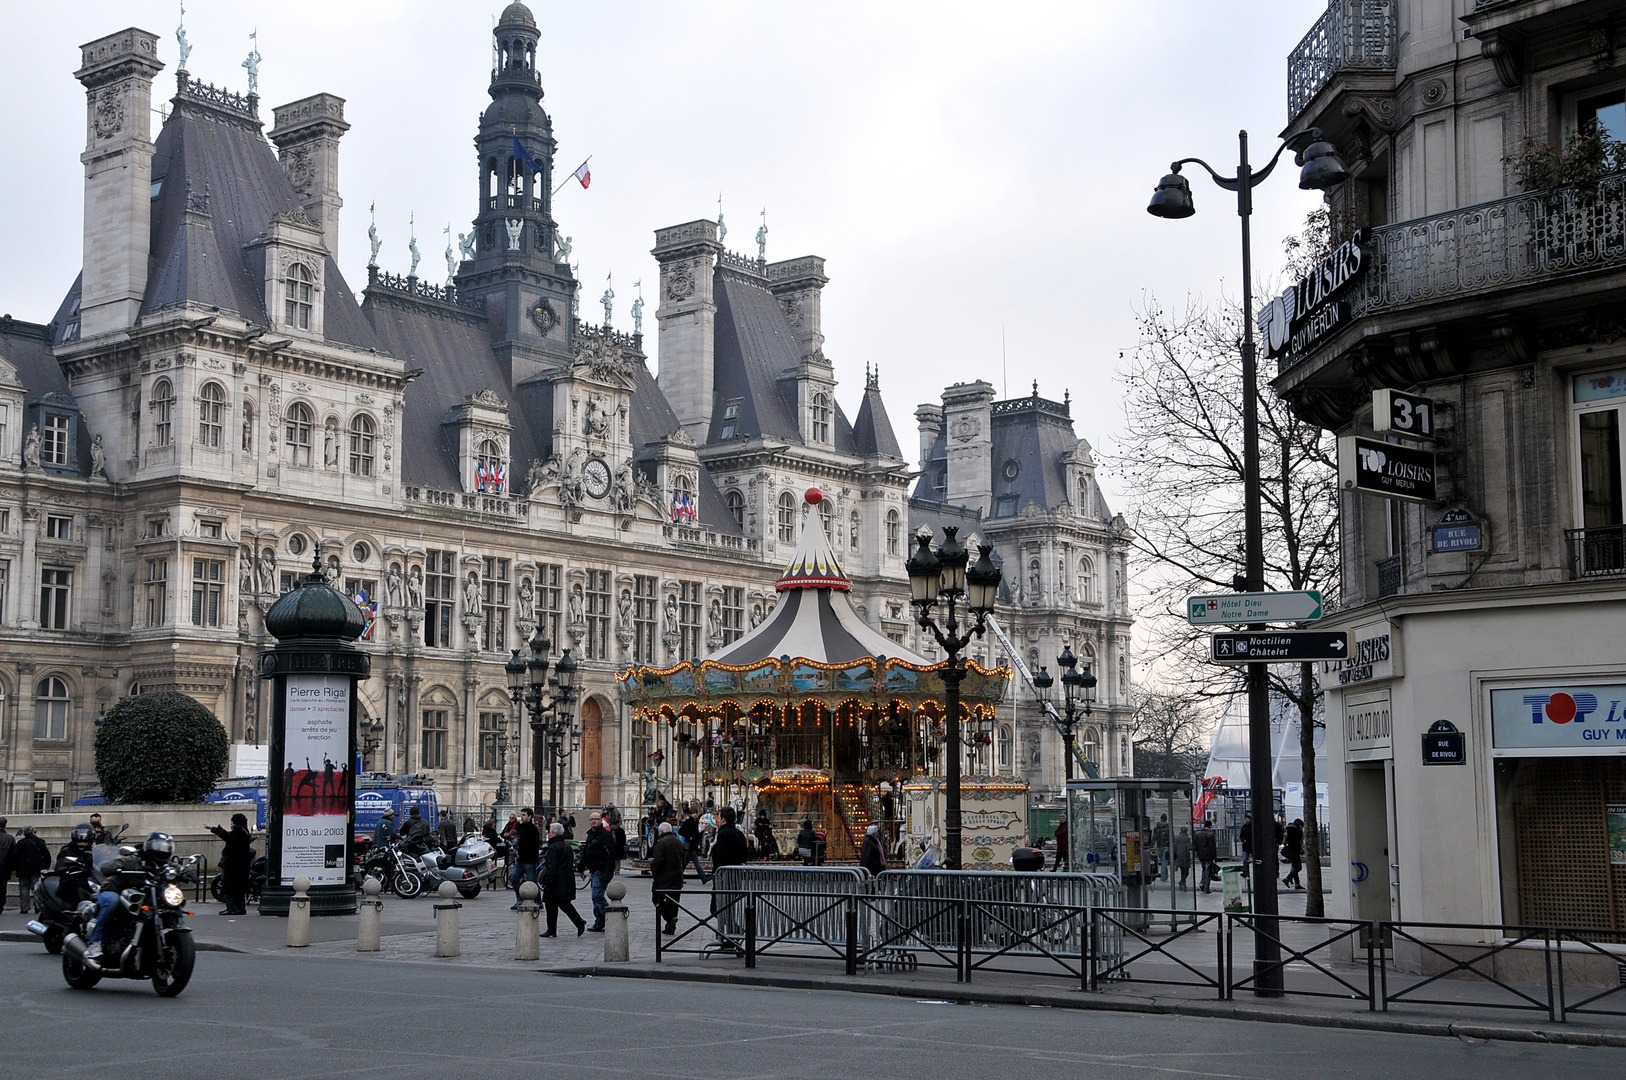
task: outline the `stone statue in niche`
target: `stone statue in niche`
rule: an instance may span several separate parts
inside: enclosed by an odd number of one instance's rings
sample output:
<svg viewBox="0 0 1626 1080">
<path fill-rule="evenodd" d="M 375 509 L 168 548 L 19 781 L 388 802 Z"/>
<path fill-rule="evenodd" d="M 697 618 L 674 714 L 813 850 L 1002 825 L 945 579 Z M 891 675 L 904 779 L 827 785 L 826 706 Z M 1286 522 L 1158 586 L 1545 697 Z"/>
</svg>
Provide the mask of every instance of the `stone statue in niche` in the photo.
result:
<svg viewBox="0 0 1626 1080">
<path fill-rule="evenodd" d="M 31 424 L 26 435 L 23 448 L 23 459 L 26 467 L 36 468 L 40 467 L 40 438 L 37 424 Z"/>
<path fill-rule="evenodd" d="M 573 626 L 585 626 L 584 596 L 582 584 L 578 583 L 572 586 L 569 598 L 569 623 Z"/>
<path fill-rule="evenodd" d="M 392 563 L 386 575 L 385 592 L 386 607 L 397 608 L 402 606 L 403 590 L 403 581 L 399 563 Z"/>
<path fill-rule="evenodd" d="M 516 595 L 516 623 L 529 624 L 535 624 L 535 601 L 536 593 L 530 578 L 526 577 L 522 579 Z"/>
<path fill-rule="evenodd" d="M 633 621 L 633 599 L 630 589 L 623 588 L 620 593 L 617 612 L 619 626 L 630 631 Z"/>
<path fill-rule="evenodd" d="M 719 600 L 712 599 L 707 616 L 707 646 L 714 649 L 722 644 L 723 626 L 721 606 Z"/>
<path fill-rule="evenodd" d="M 483 614 L 483 606 L 480 580 L 477 572 L 471 570 L 468 574 L 463 588 L 463 604 L 465 617 L 477 619 Z"/>
<path fill-rule="evenodd" d="M 505 219 L 505 226 L 508 239 L 508 251 L 520 251 L 520 240 L 524 224 L 523 219 Z"/>
<path fill-rule="evenodd" d="M 584 415 L 584 434 L 591 438 L 603 439 L 607 437 L 610 425 L 611 413 L 604 408 L 597 395 L 589 395 Z"/>
<path fill-rule="evenodd" d="M 669 652 L 676 654 L 680 644 L 679 609 L 677 598 L 673 595 L 667 595 L 663 613 L 663 641 Z"/>
<path fill-rule="evenodd" d="M 274 595 L 276 590 L 276 558 L 271 548 L 266 548 L 261 551 L 258 564 L 258 594 L 263 595 Z"/>
<path fill-rule="evenodd" d="M 330 556 L 322 571 L 323 579 L 326 585 L 331 588 L 337 588 L 340 571 L 339 556 Z"/>
<path fill-rule="evenodd" d="M 103 445 L 103 438 L 101 434 L 94 435 L 90 449 L 91 463 L 90 477 L 95 478 L 106 478 L 105 469 L 106 454 Z"/>
<path fill-rule="evenodd" d="M 410 571 L 407 581 L 408 607 L 415 609 L 421 609 L 423 605 L 423 580 L 421 567 L 413 566 Z"/>
<path fill-rule="evenodd" d="M 750 628 L 754 629 L 761 625 L 765 618 L 764 605 L 759 601 L 752 604 L 750 619 Z"/>
<path fill-rule="evenodd" d="M 324 465 L 329 468 L 333 468 L 338 465 L 339 455 L 339 439 L 337 421 L 330 417 L 326 422 L 324 429 Z"/>
</svg>

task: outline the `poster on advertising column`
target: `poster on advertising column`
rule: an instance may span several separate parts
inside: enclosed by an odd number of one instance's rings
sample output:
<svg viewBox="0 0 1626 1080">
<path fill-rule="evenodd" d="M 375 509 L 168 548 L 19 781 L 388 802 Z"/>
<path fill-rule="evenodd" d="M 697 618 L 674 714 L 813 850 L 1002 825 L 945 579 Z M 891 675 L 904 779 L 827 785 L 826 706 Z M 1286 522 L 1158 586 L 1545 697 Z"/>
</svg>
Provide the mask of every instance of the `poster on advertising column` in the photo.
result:
<svg viewBox="0 0 1626 1080">
<path fill-rule="evenodd" d="M 346 676 L 290 675 L 286 679 L 286 720 L 281 788 L 282 801 L 281 884 L 291 885 L 295 877 L 306 876 L 312 885 L 343 885 L 349 880 L 345 854 L 351 804 L 351 774 L 348 751 L 350 677 Z"/>
</svg>

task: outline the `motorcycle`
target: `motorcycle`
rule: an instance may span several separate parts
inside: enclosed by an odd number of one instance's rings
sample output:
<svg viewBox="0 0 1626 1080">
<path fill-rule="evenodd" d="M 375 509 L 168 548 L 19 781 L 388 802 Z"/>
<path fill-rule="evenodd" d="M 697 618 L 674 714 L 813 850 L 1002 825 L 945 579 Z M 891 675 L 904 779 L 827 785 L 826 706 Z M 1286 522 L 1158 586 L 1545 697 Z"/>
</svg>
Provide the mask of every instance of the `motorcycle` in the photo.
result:
<svg viewBox="0 0 1626 1080">
<path fill-rule="evenodd" d="M 247 901 L 257 903 L 261 896 L 267 875 L 267 860 L 265 856 L 257 856 L 251 861 L 246 896 Z M 224 903 L 223 877 L 217 874 L 210 882 L 210 894 L 216 902 Z"/>
<path fill-rule="evenodd" d="M 402 852 L 398 843 L 374 848 L 358 861 L 354 878 L 358 890 L 368 876 L 377 878 L 383 888 L 393 892 L 402 899 L 411 899 L 421 894 L 424 887 L 424 878 L 421 866 L 415 858 Z"/>
<path fill-rule="evenodd" d="M 454 853 L 431 849 L 406 857 L 414 859 L 421 872 L 426 888 L 437 889 L 442 882 L 451 881 L 463 899 L 471 899 L 478 896 L 487 880 L 495 880 L 498 869 L 495 849 L 479 835 L 471 834 L 462 840 Z"/>
<path fill-rule="evenodd" d="M 27 923 L 27 930 L 41 938 L 47 953 L 54 955 L 60 954 L 66 935 L 71 932 L 73 916 L 80 903 L 93 898 L 102 879 L 95 871 L 96 862 L 117 857 L 117 840 L 124 834 L 122 828 L 112 843 L 100 845 L 85 854 L 69 855 L 70 862 L 65 866 L 42 875 L 36 884 L 33 894 L 36 918 Z"/>
<path fill-rule="evenodd" d="M 96 901 L 83 901 L 74 912 L 71 932 L 64 938 L 62 951 L 63 977 L 71 989 L 91 989 L 104 978 L 151 979 L 155 992 L 164 997 L 178 996 L 189 982 L 195 963 L 195 946 L 190 928 L 182 924 L 186 884 L 196 884 L 198 856 L 155 864 L 142 859 L 140 866 L 130 867 L 111 862 L 96 866 L 105 879 L 102 889 L 117 889 L 117 902 L 104 914 L 103 953 L 99 958 L 89 958 L 87 939 L 98 912 Z M 135 856 L 136 848 L 119 848 L 119 857 Z"/>
</svg>

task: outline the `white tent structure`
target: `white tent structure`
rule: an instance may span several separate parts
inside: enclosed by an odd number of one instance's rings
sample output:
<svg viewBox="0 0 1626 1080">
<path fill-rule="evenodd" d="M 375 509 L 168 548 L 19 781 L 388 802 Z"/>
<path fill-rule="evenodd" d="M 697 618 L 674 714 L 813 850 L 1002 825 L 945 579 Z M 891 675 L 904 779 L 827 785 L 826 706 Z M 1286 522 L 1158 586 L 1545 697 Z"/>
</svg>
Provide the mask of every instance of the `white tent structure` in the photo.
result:
<svg viewBox="0 0 1626 1080">
<path fill-rule="evenodd" d="M 1224 787 L 1231 789 L 1251 788 L 1247 703 L 1245 693 L 1237 692 L 1229 698 L 1212 732 L 1210 757 L 1203 776 L 1222 778 Z M 1272 788 L 1284 791 L 1284 806 L 1288 820 L 1303 816 L 1304 803 L 1300 745 L 1299 713 L 1297 707 L 1285 699 L 1273 695 L 1271 728 Z M 1317 802 L 1323 811 L 1319 818 L 1324 822 L 1327 803 L 1325 726 L 1318 726 L 1315 733 Z M 1318 704 L 1317 719 L 1322 719 Z"/>
</svg>

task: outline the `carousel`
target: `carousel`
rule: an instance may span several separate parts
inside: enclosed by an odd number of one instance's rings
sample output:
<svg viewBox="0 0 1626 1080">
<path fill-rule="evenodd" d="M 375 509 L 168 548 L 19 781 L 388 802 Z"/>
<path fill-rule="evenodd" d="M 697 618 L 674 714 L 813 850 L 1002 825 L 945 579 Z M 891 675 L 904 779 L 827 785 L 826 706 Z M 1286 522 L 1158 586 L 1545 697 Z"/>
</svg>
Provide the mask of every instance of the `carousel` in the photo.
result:
<svg viewBox="0 0 1626 1080">
<path fill-rule="evenodd" d="M 943 773 L 945 730 L 940 667 L 870 628 L 850 607 L 851 583 L 839 565 L 813 509 L 823 499 L 817 488 L 807 491 L 798 550 L 776 584 L 778 604 L 759 626 L 706 660 L 663 668 L 635 665 L 619 675 L 619 686 L 634 721 L 669 729 L 649 744 L 673 747 L 672 780 L 745 808 L 747 832 L 764 814 L 771 823 L 781 855 L 792 855 L 801 821 L 810 818 L 825 837 L 828 858 L 854 858 L 868 825 L 877 821 L 894 841 L 914 791 L 935 786 Z M 989 670 L 967 659 L 962 686 L 962 735 L 970 747 L 990 729 L 1010 672 L 1002 667 Z"/>
</svg>

